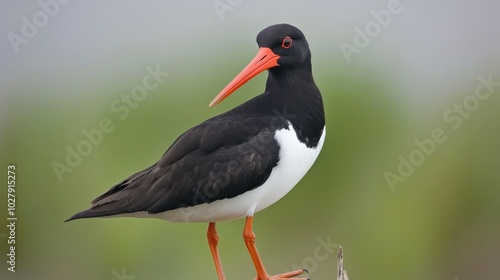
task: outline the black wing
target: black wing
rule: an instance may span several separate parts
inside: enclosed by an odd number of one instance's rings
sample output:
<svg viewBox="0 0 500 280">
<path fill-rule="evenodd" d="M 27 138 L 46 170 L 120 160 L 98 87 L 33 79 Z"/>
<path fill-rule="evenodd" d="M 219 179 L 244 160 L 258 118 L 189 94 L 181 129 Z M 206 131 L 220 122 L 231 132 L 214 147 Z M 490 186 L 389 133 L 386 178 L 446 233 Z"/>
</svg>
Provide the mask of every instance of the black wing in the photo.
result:
<svg viewBox="0 0 500 280">
<path fill-rule="evenodd" d="M 93 200 L 90 209 L 77 213 L 68 220 L 83 218 L 106 216 L 142 211 L 146 211 L 153 214 L 182 207 L 192 206 L 217 200 L 234 197 L 257 187 L 264 183 L 279 160 L 279 147 L 274 137 L 274 129 L 285 126 L 286 122 L 282 119 L 254 116 L 240 117 L 236 120 L 233 114 L 231 118 L 221 115 L 192 128 L 180 136 L 165 153 L 159 161 L 148 168 L 133 175 L 113 187 L 107 192 Z M 269 125 L 271 119 L 273 124 Z"/>
</svg>

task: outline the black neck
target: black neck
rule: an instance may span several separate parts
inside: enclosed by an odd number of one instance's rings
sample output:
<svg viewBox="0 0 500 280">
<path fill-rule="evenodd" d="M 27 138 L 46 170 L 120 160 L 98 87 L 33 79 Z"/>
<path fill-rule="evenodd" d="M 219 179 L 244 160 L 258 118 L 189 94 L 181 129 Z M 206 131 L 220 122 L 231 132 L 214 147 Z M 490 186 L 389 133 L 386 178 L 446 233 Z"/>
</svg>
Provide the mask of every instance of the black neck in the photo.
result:
<svg viewBox="0 0 500 280">
<path fill-rule="evenodd" d="M 266 91 L 262 94 L 225 113 L 224 115 L 243 115 L 270 116 L 267 125 L 272 129 L 280 129 L 288 127 L 288 122 L 292 124 L 300 141 L 310 147 L 316 147 L 321 137 L 325 125 L 325 121 L 322 97 L 319 90 L 313 80 L 310 59 L 298 67 L 277 67 L 269 69 L 269 73 L 266 85 Z"/>
<path fill-rule="evenodd" d="M 273 104 L 274 114 L 280 114 L 288 120 L 292 124 L 298 135 L 299 140 L 310 147 L 315 147 L 320 139 L 325 123 L 323 104 L 320 92 L 313 80 L 310 62 L 307 62 L 298 67 L 286 67 L 282 68 L 278 67 L 270 69 L 266 85 L 266 95 Z"/>
<path fill-rule="evenodd" d="M 300 88 L 309 85 L 313 85 L 315 86 L 312 74 L 312 69 L 310 61 L 296 67 L 280 67 L 272 68 L 268 71 L 269 73 L 268 78 L 266 84 L 266 91 L 274 90 L 279 91 L 284 91 L 288 92 L 289 89 Z"/>
</svg>

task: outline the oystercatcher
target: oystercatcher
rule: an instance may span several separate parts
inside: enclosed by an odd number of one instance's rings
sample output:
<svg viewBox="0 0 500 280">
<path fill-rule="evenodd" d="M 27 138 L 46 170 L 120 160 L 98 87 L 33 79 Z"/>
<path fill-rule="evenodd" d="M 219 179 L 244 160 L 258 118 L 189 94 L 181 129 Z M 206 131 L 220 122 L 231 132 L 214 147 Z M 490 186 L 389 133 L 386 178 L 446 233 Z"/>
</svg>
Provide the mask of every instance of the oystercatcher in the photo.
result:
<svg viewBox="0 0 500 280">
<path fill-rule="evenodd" d="M 257 35 L 259 50 L 256 56 L 213 100 L 209 106 L 215 106 L 249 80 L 264 70 L 269 70 L 265 92 L 231 110 L 207 120 L 183 133 L 170 147 L 157 162 L 145 169 L 132 175 L 92 201 L 91 208 L 74 215 L 69 220 L 96 217 L 154 217 L 173 222 L 209 222 L 207 233 L 208 241 L 219 279 L 225 279 L 217 247 L 219 237 L 216 230 L 216 222 L 246 217 L 243 236 L 257 272 L 256 280 L 281 279 L 306 279 L 293 277 L 303 274 L 303 269 L 271 276 L 267 273 L 257 251 L 252 226 L 254 214 L 279 200 L 296 185 L 311 167 L 319 154 L 325 139 L 325 121 L 322 97 L 313 79 L 309 46 L 302 32 L 290 24 L 278 24 L 267 27 Z"/>
</svg>

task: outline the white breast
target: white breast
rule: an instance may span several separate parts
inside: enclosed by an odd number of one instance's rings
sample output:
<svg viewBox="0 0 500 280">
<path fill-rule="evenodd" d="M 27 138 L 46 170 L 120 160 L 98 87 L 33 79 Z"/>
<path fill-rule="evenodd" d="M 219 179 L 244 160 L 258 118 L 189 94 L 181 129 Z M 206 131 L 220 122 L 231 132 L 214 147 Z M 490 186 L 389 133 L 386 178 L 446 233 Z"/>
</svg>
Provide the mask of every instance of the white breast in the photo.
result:
<svg viewBox="0 0 500 280">
<path fill-rule="evenodd" d="M 326 133 L 326 127 L 324 127 L 323 132 L 316 148 L 309 148 L 298 140 L 296 133 L 291 123 L 288 128 L 276 131 L 275 138 L 279 145 L 280 149 L 280 159 L 278 165 L 274 167 L 269 177 L 264 184 L 257 188 L 230 199 L 219 200 L 190 207 L 180 208 L 156 214 L 149 214 L 145 212 L 139 212 L 128 214 L 125 216 L 142 217 L 154 217 L 166 220 L 172 222 L 214 222 L 252 216 L 257 212 L 273 204 L 287 194 L 302 178 L 314 163 L 322 148 Z"/>
</svg>

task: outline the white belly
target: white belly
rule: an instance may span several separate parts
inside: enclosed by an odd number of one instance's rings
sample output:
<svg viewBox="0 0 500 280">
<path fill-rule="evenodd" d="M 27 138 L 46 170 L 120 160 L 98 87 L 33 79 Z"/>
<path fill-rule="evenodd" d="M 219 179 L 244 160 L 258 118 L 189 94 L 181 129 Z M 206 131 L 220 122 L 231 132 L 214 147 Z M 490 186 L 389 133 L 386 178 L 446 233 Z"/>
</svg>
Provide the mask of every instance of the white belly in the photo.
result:
<svg viewBox="0 0 500 280">
<path fill-rule="evenodd" d="M 324 127 L 322 135 L 316 148 L 309 148 L 299 141 L 292 125 L 289 125 L 289 129 L 284 129 L 276 131 L 275 138 L 278 143 L 280 148 L 279 161 L 278 165 L 274 167 L 269 177 L 264 184 L 255 189 L 246 192 L 233 198 L 214 201 L 214 202 L 201 204 L 194 206 L 176 209 L 156 214 L 149 214 L 146 212 L 139 212 L 128 214 L 122 216 L 135 217 L 153 217 L 163 219 L 172 222 L 215 222 L 240 218 L 247 216 L 252 216 L 257 212 L 268 207 L 286 195 L 302 178 L 314 163 L 322 148 L 326 133 L 326 127 Z"/>
</svg>

